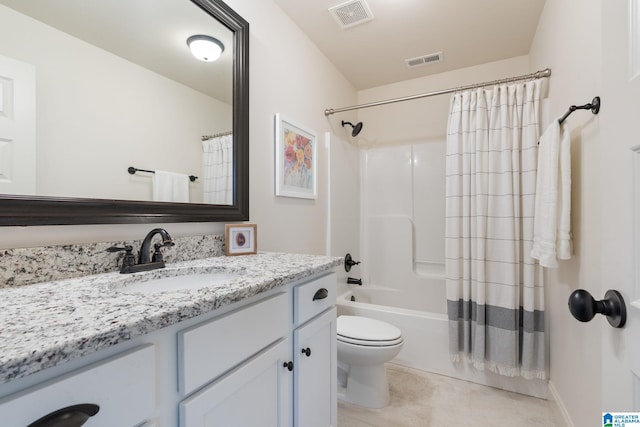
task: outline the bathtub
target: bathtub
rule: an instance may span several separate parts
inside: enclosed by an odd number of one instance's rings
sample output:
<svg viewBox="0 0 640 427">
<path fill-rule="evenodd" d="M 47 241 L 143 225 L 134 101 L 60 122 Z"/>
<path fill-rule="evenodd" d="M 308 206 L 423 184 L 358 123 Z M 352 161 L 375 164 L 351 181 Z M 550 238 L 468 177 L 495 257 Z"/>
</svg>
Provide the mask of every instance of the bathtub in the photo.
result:
<svg viewBox="0 0 640 427">
<path fill-rule="evenodd" d="M 490 372 L 480 372 L 465 363 L 454 365 L 449 358 L 448 320 L 445 312 L 428 312 L 414 309 L 418 303 L 415 295 L 406 295 L 403 291 L 391 288 L 367 285 L 359 287 L 355 287 L 337 297 L 337 315 L 356 315 L 380 320 L 398 327 L 403 333 L 404 345 L 401 351 L 391 362 L 403 366 L 448 376 L 472 382 L 541 398 L 548 399 L 550 395 L 546 381 L 504 377 Z"/>
</svg>

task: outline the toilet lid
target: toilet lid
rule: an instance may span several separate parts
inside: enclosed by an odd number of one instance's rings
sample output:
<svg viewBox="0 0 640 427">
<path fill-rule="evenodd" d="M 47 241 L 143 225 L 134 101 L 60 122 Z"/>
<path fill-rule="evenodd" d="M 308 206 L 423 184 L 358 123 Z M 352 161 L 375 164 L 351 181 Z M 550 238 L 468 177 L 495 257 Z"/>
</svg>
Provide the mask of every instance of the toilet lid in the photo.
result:
<svg viewBox="0 0 640 427">
<path fill-rule="evenodd" d="M 361 341 L 372 341 L 379 342 L 396 341 L 401 339 L 401 331 L 396 327 L 387 323 L 374 319 L 357 316 L 348 316 L 342 315 L 337 318 L 337 335 L 344 338 Z"/>
</svg>

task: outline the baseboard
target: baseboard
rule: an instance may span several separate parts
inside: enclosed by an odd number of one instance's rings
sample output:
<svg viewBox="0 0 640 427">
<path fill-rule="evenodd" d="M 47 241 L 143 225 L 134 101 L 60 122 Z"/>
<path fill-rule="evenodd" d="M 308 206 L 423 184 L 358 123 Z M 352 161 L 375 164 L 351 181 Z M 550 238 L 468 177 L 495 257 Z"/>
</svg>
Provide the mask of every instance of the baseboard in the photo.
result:
<svg viewBox="0 0 640 427">
<path fill-rule="evenodd" d="M 550 379 L 548 382 L 549 393 L 550 392 L 553 399 L 557 405 L 560 411 L 565 422 L 566 427 L 575 427 L 563 402 L 559 394 L 552 381 Z"/>
</svg>

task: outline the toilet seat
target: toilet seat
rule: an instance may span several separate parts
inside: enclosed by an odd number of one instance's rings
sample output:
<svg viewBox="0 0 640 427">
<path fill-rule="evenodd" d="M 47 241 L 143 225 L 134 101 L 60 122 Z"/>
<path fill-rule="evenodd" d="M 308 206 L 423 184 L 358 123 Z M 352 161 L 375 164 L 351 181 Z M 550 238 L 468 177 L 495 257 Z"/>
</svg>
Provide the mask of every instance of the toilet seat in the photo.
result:
<svg viewBox="0 0 640 427">
<path fill-rule="evenodd" d="M 374 319 L 357 316 L 348 316 L 342 315 L 337 318 L 337 339 L 346 343 L 363 346 L 378 347 L 384 347 L 397 345 L 403 342 L 401 331 L 396 327 L 387 323 Z"/>
</svg>

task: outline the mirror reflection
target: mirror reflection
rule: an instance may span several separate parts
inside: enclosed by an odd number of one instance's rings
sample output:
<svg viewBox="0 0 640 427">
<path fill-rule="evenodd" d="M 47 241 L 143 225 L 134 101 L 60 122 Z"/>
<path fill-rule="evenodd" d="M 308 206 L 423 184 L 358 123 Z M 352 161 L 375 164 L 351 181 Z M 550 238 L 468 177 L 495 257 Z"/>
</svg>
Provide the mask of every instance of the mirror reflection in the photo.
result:
<svg viewBox="0 0 640 427">
<path fill-rule="evenodd" d="M 189 1 L 161 0 L 64 0 L 48 1 L 0 0 L 0 194 L 124 200 L 232 204 L 233 138 L 231 132 L 233 121 L 233 33 Z M 213 60 L 210 53 L 201 54 L 201 59 L 195 58 L 186 42 L 192 35 L 212 39 L 221 52 L 218 60 Z"/>
</svg>

